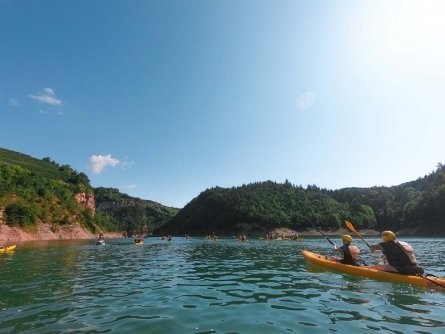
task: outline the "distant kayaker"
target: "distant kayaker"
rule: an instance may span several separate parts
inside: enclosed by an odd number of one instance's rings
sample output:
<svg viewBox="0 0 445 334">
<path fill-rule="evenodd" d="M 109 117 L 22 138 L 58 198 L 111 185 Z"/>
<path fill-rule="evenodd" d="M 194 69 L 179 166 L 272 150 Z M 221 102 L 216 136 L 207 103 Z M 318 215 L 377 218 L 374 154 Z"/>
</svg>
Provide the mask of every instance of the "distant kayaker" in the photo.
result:
<svg viewBox="0 0 445 334">
<path fill-rule="evenodd" d="M 105 241 L 104 234 L 102 233 L 100 233 L 96 241 L 97 244 L 103 244 Z"/>
<path fill-rule="evenodd" d="M 418 265 L 414 253 L 413 247 L 405 241 L 396 241 L 396 235 L 391 231 L 382 231 L 381 236 L 383 242 L 370 246 L 372 253 L 379 250 L 383 252 L 387 263 L 375 265 L 370 267 L 374 269 L 392 272 L 397 272 L 406 275 L 422 275 L 425 271 L 420 267 Z"/>
<path fill-rule="evenodd" d="M 359 265 L 356 261 L 358 258 L 360 251 L 358 247 L 356 246 L 351 245 L 353 240 L 353 238 L 349 235 L 343 235 L 342 238 L 343 245 L 339 248 L 335 243 L 334 247 L 334 251 L 339 252 L 341 252 L 342 256 L 341 258 L 335 257 L 333 257 L 330 259 L 344 264 L 359 266 Z"/>
</svg>

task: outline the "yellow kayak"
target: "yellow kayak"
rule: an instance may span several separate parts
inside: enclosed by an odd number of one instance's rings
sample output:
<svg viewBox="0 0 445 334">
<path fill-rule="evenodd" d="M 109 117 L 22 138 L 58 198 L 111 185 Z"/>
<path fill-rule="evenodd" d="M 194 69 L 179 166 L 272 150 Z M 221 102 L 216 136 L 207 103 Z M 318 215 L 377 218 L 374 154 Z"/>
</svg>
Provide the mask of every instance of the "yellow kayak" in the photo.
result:
<svg viewBox="0 0 445 334">
<path fill-rule="evenodd" d="M 325 256 L 305 250 L 303 250 L 302 254 L 308 262 L 318 265 L 324 268 L 356 276 L 373 278 L 374 279 L 406 284 L 410 284 L 425 287 L 436 288 L 441 289 L 445 288 L 445 278 L 433 277 L 424 277 L 409 275 L 404 275 L 395 273 L 387 272 L 369 268 L 366 266 L 359 266 L 347 265 L 334 261 L 330 260 Z"/>
<path fill-rule="evenodd" d="M 0 247 L 0 253 L 11 251 L 13 251 L 16 247 L 16 245 L 10 245 L 12 246 Z"/>
</svg>

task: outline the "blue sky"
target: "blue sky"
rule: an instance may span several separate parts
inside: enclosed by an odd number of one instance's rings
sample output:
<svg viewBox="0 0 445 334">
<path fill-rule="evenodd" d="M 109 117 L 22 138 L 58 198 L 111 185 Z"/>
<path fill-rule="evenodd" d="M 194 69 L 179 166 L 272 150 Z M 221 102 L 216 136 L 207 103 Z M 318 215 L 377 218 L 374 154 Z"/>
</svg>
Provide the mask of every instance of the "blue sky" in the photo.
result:
<svg viewBox="0 0 445 334">
<path fill-rule="evenodd" d="M 130 195 L 181 208 L 204 190 L 213 186 L 229 187 L 269 180 L 305 186 L 311 184 L 330 189 L 349 187 L 390 186 L 417 179 L 435 170 L 437 163 L 445 163 L 444 135 L 445 109 L 445 1 L 293 1 L 127 0 L 32 1 L 26 0 L 0 0 L 0 146 L 39 158 L 47 157 L 87 174 L 93 186 L 114 187 Z"/>
</svg>

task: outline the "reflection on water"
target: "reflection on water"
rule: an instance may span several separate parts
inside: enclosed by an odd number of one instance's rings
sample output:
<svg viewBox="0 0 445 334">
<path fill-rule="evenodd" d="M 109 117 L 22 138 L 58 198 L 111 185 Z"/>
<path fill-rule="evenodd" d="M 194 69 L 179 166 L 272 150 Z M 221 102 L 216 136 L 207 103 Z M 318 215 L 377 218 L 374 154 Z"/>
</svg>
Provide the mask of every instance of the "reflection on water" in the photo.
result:
<svg viewBox="0 0 445 334">
<path fill-rule="evenodd" d="M 332 247 L 323 239 L 307 239 L 303 242 L 251 240 L 242 244 L 229 238 L 216 241 L 175 238 L 171 242 L 150 238 L 141 246 L 135 246 L 131 239 L 108 240 L 106 246 L 96 246 L 93 241 L 62 241 L 19 245 L 14 254 L 0 257 L 0 333 L 60 333 L 64 332 L 115 333 L 139 332 L 200 333 L 319 333 L 353 331 L 361 333 L 377 331 L 397 333 L 416 332 L 438 332 L 444 325 L 442 311 L 445 304 L 443 293 L 421 288 L 363 279 L 326 271 L 307 264 L 299 252 L 305 248 L 328 255 Z M 417 249 L 417 257 L 430 272 L 440 275 L 444 264 L 442 258 L 428 257 L 432 250 L 443 248 L 441 239 L 414 239 L 409 241 Z M 367 262 L 372 263 L 376 259 L 362 248 Z"/>
</svg>

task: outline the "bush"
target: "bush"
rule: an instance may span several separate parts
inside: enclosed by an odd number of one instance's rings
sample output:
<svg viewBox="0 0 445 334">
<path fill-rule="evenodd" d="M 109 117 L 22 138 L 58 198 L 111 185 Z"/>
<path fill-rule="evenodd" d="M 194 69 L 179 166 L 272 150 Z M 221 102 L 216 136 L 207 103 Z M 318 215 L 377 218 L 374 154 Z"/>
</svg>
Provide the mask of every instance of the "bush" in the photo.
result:
<svg viewBox="0 0 445 334">
<path fill-rule="evenodd" d="M 30 206 L 20 202 L 16 202 L 8 205 L 5 209 L 5 219 L 6 223 L 10 226 L 17 226 L 24 227 L 32 225 L 36 222 L 37 215 L 34 208 Z"/>
</svg>

